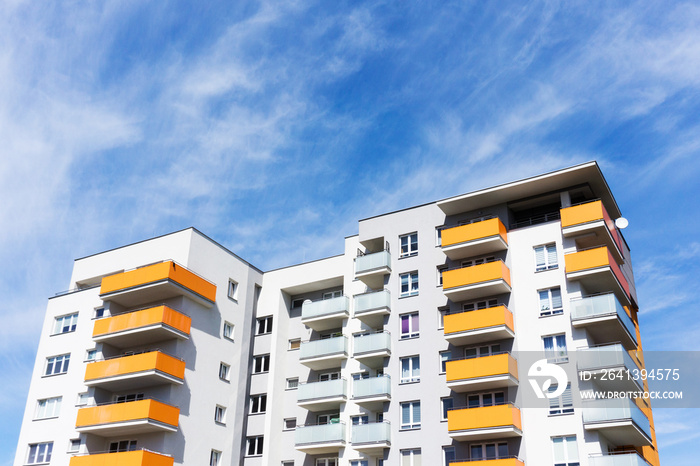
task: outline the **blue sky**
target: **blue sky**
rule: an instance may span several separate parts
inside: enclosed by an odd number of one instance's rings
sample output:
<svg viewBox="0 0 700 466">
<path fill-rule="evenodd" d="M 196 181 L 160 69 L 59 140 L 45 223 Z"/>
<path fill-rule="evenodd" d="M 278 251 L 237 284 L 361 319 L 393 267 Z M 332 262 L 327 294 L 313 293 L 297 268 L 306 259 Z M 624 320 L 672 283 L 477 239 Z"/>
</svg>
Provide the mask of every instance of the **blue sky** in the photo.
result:
<svg viewBox="0 0 700 466">
<path fill-rule="evenodd" d="M 0 465 L 12 461 L 47 297 L 68 288 L 72 259 L 189 226 L 197 228 L 264 270 L 340 253 L 344 236 L 356 234 L 358 219 L 591 160 L 598 160 L 630 226 L 624 233 L 633 253 L 645 350 L 698 350 L 700 326 L 695 315 L 700 253 L 698 198 L 700 170 L 700 5 L 696 2 L 653 1 L 345 2 L 283 1 L 276 2 L 88 1 L 40 2 L 9 0 L 0 3 L 0 191 L 0 262 L 1 364 L 7 385 L 0 395 Z M 663 463 L 678 466 L 695 464 L 700 422 L 693 411 L 657 410 L 655 416 Z"/>
</svg>

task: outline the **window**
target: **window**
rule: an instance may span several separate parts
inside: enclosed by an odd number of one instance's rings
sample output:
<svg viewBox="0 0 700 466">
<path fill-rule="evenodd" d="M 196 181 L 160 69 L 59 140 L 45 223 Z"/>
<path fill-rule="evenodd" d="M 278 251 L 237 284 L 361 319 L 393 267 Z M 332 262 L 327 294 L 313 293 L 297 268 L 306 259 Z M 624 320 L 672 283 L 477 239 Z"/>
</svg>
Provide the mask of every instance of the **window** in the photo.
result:
<svg viewBox="0 0 700 466">
<path fill-rule="evenodd" d="M 78 313 L 74 313 L 74 314 L 58 317 L 55 318 L 55 322 L 53 331 L 53 335 L 67 333 L 75 331 L 77 325 Z"/>
<path fill-rule="evenodd" d="M 122 403 L 136 401 L 145 399 L 144 398 L 144 394 L 142 393 L 137 393 L 135 394 L 118 395 L 114 397 L 114 401 L 117 403 Z"/>
<path fill-rule="evenodd" d="M 401 466 L 421 466 L 421 449 L 401 450 Z"/>
<path fill-rule="evenodd" d="M 454 399 L 450 397 L 445 397 L 440 399 L 441 405 L 441 413 L 442 415 L 441 420 L 447 420 L 447 415 L 448 411 L 454 407 Z"/>
<path fill-rule="evenodd" d="M 105 308 L 103 307 L 99 307 L 95 309 L 93 315 L 95 319 L 101 318 L 105 316 Z"/>
<path fill-rule="evenodd" d="M 225 418 L 226 408 L 222 406 L 218 405 L 217 405 L 215 409 L 215 414 L 214 419 L 216 423 L 224 424 L 225 422 Z"/>
<path fill-rule="evenodd" d="M 350 466 L 367 466 L 369 465 L 369 461 L 367 460 L 351 460 L 350 462 Z"/>
<path fill-rule="evenodd" d="M 492 443 L 472 445 L 470 447 L 470 458 L 472 461 L 481 460 L 504 459 L 508 457 L 508 445 L 505 441 L 501 443 Z"/>
<path fill-rule="evenodd" d="M 121 440 L 123 441 L 111 442 L 109 446 L 109 452 L 112 453 L 131 451 L 137 450 L 137 440 Z"/>
<path fill-rule="evenodd" d="M 222 362 L 220 363 L 219 372 L 219 377 L 221 380 L 228 381 L 230 380 L 230 365 L 229 365 Z"/>
<path fill-rule="evenodd" d="M 579 466 L 578 452 L 576 440 L 576 436 L 567 436 L 565 437 L 553 437 L 552 440 L 553 448 L 554 466 Z"/>
<path fill-rule="evenodd" d="M 272 332 L 272 316 L 267 316 L 269 317 L 265 317 L 257 319 L 257 326 L 256 335 L 268 334 Z"/>
<path fill-rule="evenodd" d="M 47 361 L 45 373 L 46 376 L 66 373 L 68 369 L 70 357 L 70 354 L 63 355 L 55 356 L 47 358 Z"/>
<path fill-rule="evenodd" d="M 336 298 L 338 298 L 342 296 L 342 290 L 334 290 L 336 291 L 327 292 L 323 293 L 322 298 L 324 300 Z"/>
<path fill-rule="evenodd" d="M 339 418 L 340 416 L 339 412 L 335 412 L 337 413 L 329 414 L 325 414 L 317 415 L 317 425 L 319 425 L 334 424 L 339 422 Z"/>
<path fill-rule="evenodd" d="M 28 455 L 27 464 L 33 464 L 46 463 L 50 462 L 53 446 L 53 442 L 44 442 L 46 443 L 29 444 L 29 450 Z"/>
<path fill-rule="evenodd" d="M 451 359 L 451 351 L 441 351 L 440 353 L 439 351 L 440 361 L 440 367 L 441 373 L 445 373 L 446 371 L 446 362 Z"/>
<path fill-rule="evenodd" d="M 316 460 L 316 466 L 337 466 L 338 464 L 338 458 L 320 458 Z"/>
<path fill-rule="evenodd" d="M 294 461 L 292 460 L 288 460 L 286 461 L 282 461 L 281 466 L 294 466 Z"/>
<path fill-rule="evenodd" d="M 469 311 L 485 309 L 494 307 L 498 306 L 498 298 L 492 298 L 490 299 L 462 304 L 462 311 Z"/>
<path fill-rule="evenodd" d="M 568 362 L 568 354 L 567 352 L 565 334 L 543 337 L 545 355 L 550 363 L 559 363 Z"/>
<path fill-rule="evenodd" d="M 488 256 L 486 257 L 478 258 L 476 259 L 466 260 L 461 263 L 462 268 L 474 266 L 492 262 L 496 261 L 496 260 L 495 256 Z"/>
<path fill-rule="evenodd" d="M 299 380 L 298 378 L 290 378 L 286 379 L 286 389 L 289 390 L 297 389 L 298 388 Z"/>
<path fill-rule="evenodd" d="M 60 410 L 61 405 L 62 397 L 55 397 L 51 398 L 38 400 L 36 412 L 35 419 L 44 419 L 58 417 Z"/>
<path fill-rule="evenodd" d="M 400 339 L 414 338 L 419 336 L 419 313 L 415 313 L 400 315 L 400 320 L 401 330 Z"/>
<path fill-rule="evenodd" d="M 82 406 L 87 405 L 89 401 L 89 397 L 88 393 L 84 392 L 86 393 L 79 393 L 77 398 L 76 405 L 77 406 Z"/>
<path fill-rule="evenodd" d="M 219 466 L 221 459 L 221 452 L 216 450 L 211 450 L 210 457 L 210 466 Z"/>
<path fill-rule="evenodd" d="M 442 246 L 442 231 L 447 227 L 443 225 L 444 226 L 440 226 L 436 227 L 435 232 L 436 246 Z"/>
<path fill-rule="evenodd" d="M 252 395 L 250 405 L 250 413 L 253 414 L 266 413 L 266 408 L 267 394 L 260 394 L 258 395 Z"/>
<path fill-rule="evenodd" d="M 412 234 L 403 235 L 399 237 L 400 241 L 400 257 L 406 257 L 416 255 L 418 252 L 418 246 L 417 233 L 410 233 Z"/>
<path fill-rule="evenodd" d="M 563 313 L 561 291 L 559 286 L 554 288 L 548 289 L 538 291 L 539 296 L 540 316 L 558 315 Z"/>
<path fill-rule="evenodd" d="M 327 372 L 325 373 L 319 374 L 318 379 L 318 381 L 323 382 L 323 381 L 336 380 L 340 379 L 340 372 Z"/>
<path fill-rule="evenodd" d="M 295 339 L 290 339 L 288 343 L 288 350 L 297 350 L 300 348 L 301 340 L 302 339 L 297 338 Z"/>
<path fill-rule="evenodd" d="M 253 372 L 254 374 L 268 372 L 270 363 L 270 355 L 268 354 L 266 355 L 254 356 Z"/>
<path fill-rule="evenodd" d="M 95 349 L 86 350 L 85 361 L 94 361 L 97 357 L 97 350 Z"/>
<path fill-rule="evenodd" d="M 296 428 L 297 422 L 296 418 L 287 418 L 283 420 L 283 430 L 292 430 Z"/>
<path fill-rule="evenodd" d="M 417 295 L 419 290 L 418 281 L 418 272 L 418 271 L 400 274 L 400 297 L 405 297 Z"/>
<path fill-rule="evenodd" d="M 451 463 L 456 461 L 456 452 L 455 447 L 448 446 L 444 446 L 443 449 L 443 466 L 449 466 Z"/>
<path fill-rule="evenodd" d="M 234 337 L 234 324 L 233 324 L 229 322 L 224 322 L 223 331 L 223 337 L 233 341 Z"/>
<path fill-rule="evenodd" d="M 437 309 L 438 313 L 438 329 L 444 329 L 444 320 L 445 316 L 449 313 L 449 307 L 441 307 Z"/>
<path fill-rule="evenodd" d="M 351 416 L 351 419 L 352 425 L 361 425 L 368 424 L 369 422 L 369 416 L 367 415 L 360 415 L 358 416 Z"/>
<path fill-rule="evenodd" d="M 465 348 L 465 358 L 469 359 L 494 355 L 501 353 L 501 349 L 500 344 L 494 344 L 490 345 L 485 345 L 477 347 Z"/>
<path fill-rule="evenodd" d="M 490 393 L 484 393 L 467 396 L 467 404 L 468 408 L 485 407 L 489 406 L 493 406 L 505 404 L 505 392 L 494 392 Z"/>
<path fill-rule="evenodd" d="M 401 376 L 400 383 L 416 382 L 420 381 L 420 363 L 419 356 L 414 356 L 410 357 L 400 358 L 401 368 Z"/>
<path fill-rule="evenodd" d="M 263 440 L 264 440 L 263 436 L 258 436 L 254 437 L 247 437 L 247 451 L 246 456 L 255 456 L 262 455 L 263 451 Z"/>
<path fill-rule="evenodd" d="M 229 298 L 237 301 L 238 299 L 238 283 L 232 280 L 229 280 L 228 289 L 228 296 Z"/>
<path fill-rule="evenodd" d="M 68 453 L 75 453 L 80 451 L 80 448 L 81 444 L 80 439 L 70 439 L 69 444 Z"/>
<path fill-rule="evenodd" d="M 442 286 L 443 284 L 443 275 L 444 271 L 448 270 L 448 267 L 445 265 L 440 265 L 442 266 L 437 266 L 437 286 Z"/>
<path fill-rule="evenodd" d="M 574 412 L 571 388 L 570 382 L 566 387 L 565 391 L 560 396 L 553 398 L 549 398 L 549 415 L 570 414 Z M 558 384 L 554 384 L 549 387 L 549 392 L 552 393 L 556 391 L 558 387 Z"/>
<path fill-rule="evenodd" d="M 303 303 L 305 300 L 304 298 L 300 298 L 298 299 L 294 299 L 292 302 L 292 309 L 298 308 L 302 307 Z"/>
<path fill-rule="evenodd" d="M 557 268 L 558 266 L 556 247 L 554 243 L 546 245 L 534 247 L 535 254 L 536 266 L 536 271 L 541 271 L 553 269 Z"/>
<path fill-rule="evenodd" d="M 401 429 L 417 429 L 421 427 L 421 418 L 420 401 L 414 401 L 410 402 L 401 403 Z"/>
</svg>

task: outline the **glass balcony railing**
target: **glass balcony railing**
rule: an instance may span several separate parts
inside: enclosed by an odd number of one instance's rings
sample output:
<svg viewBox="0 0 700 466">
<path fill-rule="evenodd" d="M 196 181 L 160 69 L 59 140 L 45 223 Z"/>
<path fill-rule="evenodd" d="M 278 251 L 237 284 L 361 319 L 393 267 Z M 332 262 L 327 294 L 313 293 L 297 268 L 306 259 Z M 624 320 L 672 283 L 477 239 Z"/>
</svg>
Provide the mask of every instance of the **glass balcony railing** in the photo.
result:
<svg viewBox="0 0 700 466">
<path fill-rule="evenodd" d="M 367 335 L 357 336 L 353 338 L 354 346 L 354 353 L 355 357 L 365 354 L 390 351 L 391 345 L 391 336 L 389 332 L 381 332 Z"/>
<path fill-rule="evenodd" d="M 301 360 L 318 358 L 327 356 L 347 354 L 348 348 L 347 336 L 341 336 L 318 340 L 302 342 L 300 349 L 300 354 L 299 359 Z"/>
<path fill-rule="evenodd" d="M 588 424 L 603 423 L 610 423 L 616 421 L 622 421 L 631 420 L 637 427 L 643 431 L 647 438 L 651 439 L 651 429 L 649 420 L 640 409 L 632 401 L 620 399 L 621 400 L 600 400 L 585 402 L 583 410 L 583 421 L 584 425 Z"/>
<path fill-rule="evenodd" d="M 376 422 L 375 423 L 359 424 L 353 425 L 351 431 L 351 442 L 353 445 L 364 444 L 390 443 L 391 435 L 391 427 L 389 422 Z"/>
<path fill-rule="evenodd" d="M 621 344 L 611 344 L 582 349 L 577 352 L 579 370 L 592 370 L 624 366 L 627 370 L 640 369 L 629 354 Z"/>
<path fill-rule="evenodd" d="M 571 301 L 571 318 L 573 322 L 589 319 L 594 319 L 612 315 L 616 315 L 636 344 L 636 331 L 634 323 L 613 293 L 607 293 L 599 295 L 577 299 Z"/>
<path fill-rule="evenodd" d="M 343 313 L 348 313 L 349 305 L 349 299 L 345 295 L 330 299 L 325 299 L 312 302 L 307 302 L 302 305 L 302 320 L 319 318 L 325 316 Z"/>
<path fill-rule="evenodd" d="M 298 385 L 297 399 L 299 403 L 330 398 L 337 398 L 341 397 L 345 398 L 347 395 L 347 384 L 345 378 L 340 378 L 340 379 L 307 383 Z"/>
<path fill-rule="evenodd" d="M 353 380 L 352 387 L 352 395 L 353 399 L 359 399 L 386 396 L 390 396 L 391 392 L 391 378 L 386 374 L 385 376 L 367 378 L 363 379 Z"/>
<path fill-rule="evenodd" d="M 630 452 L 628 453 L 611 454 L 607 455 L 591 456 L 589 459 L 589 466 L 649 466 L 649 463 L 642 458 L 637 452 Z"/>
<path fill-rule="evenodd" d="M 391 305 L 391 296 L 389 290 L 382 290 L 380 291 L 371 292 L 353 296 L 354 300 L 355 316 L 358 316 L 364 313 L 373 311 L 379 309 L 389 309 Z"/>
<path fill-rule="evenodd" d="M 320 425 L 306 425 L 297 427 L 295 433 L 295 445 L 300 446 L 316 444 L 341 443 L 345 443 L 345 424 L 340 422 Z"/>
<path fill-rule="evenodd" d="M 360 256 L 355 259 L 355 271 L 356 275 L 368 273 L 376 270 L 391 269 L 391 254 L 387 249 L 379 252 L 371 253 Z"/>
</svg>

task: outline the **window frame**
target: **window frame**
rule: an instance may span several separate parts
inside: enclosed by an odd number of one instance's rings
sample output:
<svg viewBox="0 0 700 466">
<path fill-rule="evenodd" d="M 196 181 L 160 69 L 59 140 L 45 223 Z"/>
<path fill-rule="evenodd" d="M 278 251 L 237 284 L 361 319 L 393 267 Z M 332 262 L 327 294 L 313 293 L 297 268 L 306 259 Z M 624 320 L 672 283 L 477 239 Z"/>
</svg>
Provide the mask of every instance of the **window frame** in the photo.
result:
<svg viewBox="0 0 700 466">
<path fill-rule="evenodd" d="M 399 384 L 417 383 L 420 382 L 420 355 L 413 355 L 399 358 L 400 370 L 400 377 Z M 404 377 L 404 361 L 408 361 L 408 371 L 410 375 L 409 377 Z"/>
<path fill-rule="evenodd" d="M 230 365 L 223 362 L 220 362 L 219 371 L 219 379 L 223 381 L 230 382 L 230 370 L 231 366 Z"/>
<path fill-rule="evenodd" d="M 300 349 L 301 342 L 301 338 L 296 338 L 292 339 L 288 339 L 288 351 L 296 351 Z M 292 346 L 295 345 L 296 343 L 296 346 Z"/>
<path fill-rule="evenodd" d="M 237 302 L 238 300 L 239 283 L 234 280 L 230 279 L 229 279 L 228 283 L 227 292 L 227 297 L 232 300 Z"/>
<path fill-rule="evenodd" d="M 283 421 L 283 431 L 291 431 L 296 429 L 297 423 L 297 418 L 284 418 Z M 294 422 L 294 426 L 289 428 L 288 424 L 289 420 Z"/>
<path fill-rule="evenodd" d="M 297 390 L 299 385 L 299 379 L 298 377 L 294 377 L 292 378 L 288 378 L 286 379 L 285 390 Z M 291 385 L 295 380 L 296 385 L 292 386 Z"/>
<path fill-rule="evenodd" d="M 407 272 L 399 274 L 399 298 L 403 298 L 407 297 L 416 296 L 419 294 L 419 275 L 417 270 L 415 271 Z M 404 276 L 406 279 L 406 292 L 402 291 L 404 284 Z M 415 289 L 412 287 L 415 283 Z"/>
<path fill-rule="evenodd" d="M 66 334 L 75 332 L 77 327 L 78 318 L 79 312 L 74 312 L 76 313 L 67 314 L 55 317 L 54 320 L 54 327 L 51 336 Z M 68 326 L 64 323 L 66 319 L 70 319 Z M 61 331 L 57 330 L 59 327 L 59 322 L 61 326 Z"/>
<path fill-rule="evenodd" d="M 256 374 L 268 373 L 270 368 L 270 354 L 264 354 L 262 355 L 255 355 L 253 358 L 253 367 L 251 373 Z M 261 361 L 260 366 L 260 370 L 256 369 L 257 364 L 259 359 Z"/>
<path fill-rule="evenodd" d="M 406 313 L 399 315 L 399 323 L 400 327 L 399 332 L 399 340 L 405 340 L 417 338 L 420 336 L 420 315 L 418 311 Z M 404 319 L 406 319 L 408 323 L 408 332 L 404 333 L 403 328 Z M 414 326 L 418 328 L 414 329 Z"/>
<path fill-rule="evenodd" d="M 449 466 L 453 463 L 456 462 L 456 448 L 453 446 L 442 446 L 442 462 L 443 466 Z M 451 452 L 451 458 L 453 459 L 448 459 L 447 454 L 449 452 Z"/>
<path fill-rule="evenodd" d="M 400 407 L 401 411 L 400 416 L 400 430 L 416 430 L 421 428 L 422 420 L 422 412 L 420 406 L 420 400 L 414 400 L 400 403 Z M 403 415 L 404 411 L 404 407 L 408 407 L 408 411 L 410 415 L 410 419 L 408 423 L 404 423 Z M 417 408 L 417 417 L 416 414 L 416 406 Z"/>
<path fill-rule="evenodd" d="M 447 412 L 452 409 L 454 408 L 454 397 L 448 396 L 446 397 L 441 397 L 440 400 L 440 405 L 441 421 L 447 421 Z M 451 402 L 451 406 L 447 407 L 446 406 L 444 402 L 448 400 Z"/>
<path fill-rule="evenodd" d="M 439 351 L 440 371 L 439 374 L 446 374 L 446 362 L 450 360 L 452 356 L 452 351 L 450 350 Z M 447 359 L 443 359 L 443 355 L 447 355 Z"/>
<path fill-rule="evenodd" d="M 66 374 L 69 368 L 70 359 L 71 353 L 62 354 L 48 357 L 47 356 L 44 370 L 43 377 L 47 377 L 59 375 Z M 60 358 L 59 364 L 61 367 L 61 372 L 56 372 L 55 370 L 57 366 L 55 361 Z M 51 366 L 51 372 L 49 373 L 50 368 Z"/>
<path fill-rule="evenodd" d="M 416 256 L 418 253 L 418 233 L 416 230 L 415 232 L 399 235 L 399 258 L 403 258 Z M 406 252 L 404 252 L 404 239 L 406 239 Z"/>
<path fill-rule="evenodd" d="M 578 449 L 578 443 L 576 435 L 563 435 L 561 436 L 555 436 L 551 437 L 552 453 L 552 458 L 554 466 L 569 466 L 578 465 L 580 462 L 580 457 Z M 562 451 L 564 454 L 563 462 L 557 462 L 556 454 L 555 441 L 557 439 L 561 439 L 563 443 L 562 444 Z M 569 458 L 569 449 L 567 443 L 568 439 L 573 439 L 573 442 L 576 448 L 576 458 Z"/>
<path fill-rule="evenodd" d="M 267 397 L 267 393 L 260 394 L 250 395 L 250 401 L 249 414 L 253 415 L 256 414 L 262 414 L 266 413 Z"/>
<path fill-rule="evenodd" d="M 257 336 L 271 334 L 273 330 L 273 316 L 265 316 L 256 318 L 256 331 L 255 335 Z"/>
<path fill-rule="evenodd" d="M 568 351 L 566 341 L 566 336 L 565 332 L 560 334 L 546 335 L 542 337 L 545 356 L 548 362 L 554 364 L 567 363 L 569 362 Z M 551 338 L 552 344 L 552 350 L 547 350 L 547 340 Z M 563 346 L 561 346 L 560 342 L 563 342 Z"/>
<path fill-rule="evenodd" d="M 54 441 L 50 441 L 48 442 L 41 442 L 29 444 L 27 452 L 26 460 L 25 464 L 29 465 L 50 463 L 52 455 Z M 31 450 L 34 448 L 34 452 Z"/>
<path fill-rule="evenodd" d="M 540 309 L 540 317 L 546 317 L 559 315 L 563 315 L 563 302 L 560 285 L 555 287 L 552 287 L 538 290 L 538 305 Z M 556 301 L 554 294 L 556 290 L 559 294 L 558 299 L 559 307 L 555 307 Z M 543 293 L 546 293 L 547 307 L 543 306 Z"/>
<path fill-rule="evenodd" d="M 492 445 L 494 446 L 495 455 L 493 459 L 505 459 L 510 457 L 509 451 L 509 446 L 507 441 L 491 441 L 487 442 L 479 443 L 474 443 L 469 445 L 469 457 L 472 461 L 476 461 L 475 460 L 472 454 L 474 452 L 471 450 L 475 447 L 480 447 L 482 458 L 476 458 L 476 460 L 483 460 L 492 458 L 488 456 L 487 451 L 487 446 Z M 499 451 L 499 447 L 504 445 L 506 446 L 506 454 L 502 455 Z"/>
<path fill-rule="evenodd" d="M 252 436 L 246 438 L 246 452 L 245 457 L 254 457 L 263 455 L 264 441 L 264 436 L 260 435 L 261 436 Z M 251 452 L 251 450 L 255 450 L 255 452 Z"/>
<path fill-rule="evenodd" d="M 234 340 L 234 334 L 235 326 L 234 324 L 227 321 L 224 321 L 224 322 L 222 330 L 222 334 L 223 338 L 225 338 L 233 342 Z M 230 329 L 230 331 L 227 330 Z"/>
<path fill-rule="evenodd" d="M 549 416 L 558 416 L 574 414 L 573 397 L 572 398 L 571 382 L 569 382 L 566 387 L 563 393 L 557 397 L 549 398 Z M 555 382 L 549 387 L 548 392 L 552 393 L 556 391 L 558 386 Z"/>
<path fill-rule="evenodd" d="M 558 262 L 558 254 L 557 250 L 556 243 L 548 243 L 533 247 L 535 258 L 535 272 L 540 272 L 557 269 L 559 267 Z M 540 264 L 538 257 L 538 250 L 542 250 L 543 258 L 543 262 Z M 554 258 L 554 263 L 549 263 L 552 258 L 552 254 Z"/>
<path fill-rule="evenodd" d="M 222 453 L 222 452 L 211 448 L 210 455 L 209 465 L 212 466 L 219 466 L 221 461 Z"/>
<path fill-rule="evenodd" d="M 227 411 L 226 407 L 217 404 L 215 407 L 214 421 L 218 424 L 225 425 L 226 423 L 226 411 Z"/>
<path fill-rule="evenodd" d="M 38 399 L 35 409 L 33 420 L 41 420 L 57 418 L 59 417 L 62 403 L 62 395 L 57 397 L 53 397 Z M 42 406 L 42 402 L 44 402 L 43 408 Z M 49 409 L 49 404 L 50 406 L 50 412 Z M 44 411 L 42 415 L 42 410 Z"/>
<path fill-rule="evenodd" d="M 416 460 L 415 462 L 415 457 L 418 456 L 420 457 L 419 463 L 422 464 L 422 453 L 421 448 L 411 448 L 407 449 L 400 449 L 400 465 L 403 466 L 406 464 L 409 466 L 415 466 Z M 404 463 L 404 455 L 405 457 L 407 452 L 409 457 L 408 463 Z"/>
</svg>

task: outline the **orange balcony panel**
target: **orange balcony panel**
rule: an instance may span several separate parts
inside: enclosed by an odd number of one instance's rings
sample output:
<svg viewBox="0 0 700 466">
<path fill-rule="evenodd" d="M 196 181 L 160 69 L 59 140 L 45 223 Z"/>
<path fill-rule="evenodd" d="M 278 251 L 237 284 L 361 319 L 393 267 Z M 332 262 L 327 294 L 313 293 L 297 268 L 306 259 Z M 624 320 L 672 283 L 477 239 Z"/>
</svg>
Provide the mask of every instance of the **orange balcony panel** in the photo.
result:
<svg viewBox="0 0 700 466">
<path fill-rule="evenodd" d="M 76 426 L 77 431 L 83 433 L 89 433 L 103 436 L 128 435 L 158 432 L 173 432 L 177 430 L 179 414 L 179 408 L 154 400 L 149 399 L 136 401 L 83 408 L 78 411 Z"/>
<path fill-rule="evenodd" d="M 481 460 L 468 461 L 450 462 L 450 466 L 524 466 L 524 462 L 516 458 L 509 458 L 505 459 Z"/>
<path fill-rule="evenodd" d="M 581 243 L 580 247 L 587 248 L 595 245 L 586 242 L 590 240 L 599 244 L 603 243 L 610 248 L 619 263 L 623 260 L 622 251 L 627 249 L 622 237 L 601 201 L 594 201 L 561 209 L 560 213 L 563 233 L 565 237 L 571 237 L 581 235 L 581 239 L 577 239 L 577 243 Z"/>
<path fill-rule="evenodd" d="M 212 283 L 192 272 L 186 268 L 172 261 L 167 261 L 146 266 L 133 270 L 104 277 L 101 284 L 100 297 L 104 300 L 110 300 L 128 307 L 182 295 L 186 296 L 208 307 L 212 306 L 216 298 L 216 286 Z"/>
<path fill-rule="evenodd" d="M 170 456 L 145 450 L 139 450 L 135 451 L 106 453 L 73 456 L 70 460 L 70 466 L 173 466 L 174 462 L 174 458 Z"/>
<path fill-rule="evenodd" d="M 158 306 L 105 318 L 95 321 L 93 332 L 93 340 L 97 342 L 105 342 L 120 348 L 132 346 L 139 344 L 152 343 L 174 338 L 186 339 L 190 336 L 191 318 L 166 306 Z"/>
<path fill-rule="evenodd" d="M 512 312 L 504 306 L 499 306 L 490 308 L 452 314 L 444 316 L 444 329 L 445 339 L 457 346 L 461 346 L 488 341 L 500 340 L 514 337 L 514 324 Z"/>
<path fill-rule="evenodd" d="M 509 403 L 504 405 L 459 409 L 448 411 L 448 432 L 451 438 L 461 441 L 466 441 L 515 437 L 522 436 L 522 430 L 520 410 Z"/>
<path fill-rule="evenodd" d="M 478 255 L 504 250 L 508 248 L 507 235 L 507 229 L 498 217 L 469 224 L 442 230 L 442 250 L 450 259 L 455 260 Z"/>
<path fill-rule="evenodd" d="M 511 286 L 510 270 L 501 260 L 473 266 L 450 270 L 443 272 L 443 292 L 452 301 L 457 302 L 481 297 L 510 292 Z"/>
<path fill-rule="evenodd" d="M 590 294 L 613 292 L 623 305 L 630 305 L 631 301 L 629 284 L 622 271 L 607 247 L 600 247 L 568 254 L 565 257 L 567 279 L 582 281 Z"/>
<path fill-rule="evenodd" d="M 509 354 L 505 353 L 491 356 L 450 361 L 446 362 L 446 381 L 449 388 L 457 392 L 462 392 L 514 386 L 518 385 L 518 372 L 517 361 Z"/>
<path fill-rule="evenodd" d="M 85 382 L 86 386 L 98 386 L 112 391 L 135 388 L 139 388 L 167 383 L 182 384 L 184 380 L 185 362 L 179 359 L 158 351 L 126 356 L 90 363 L 86 366 Z"/>
</svg>

